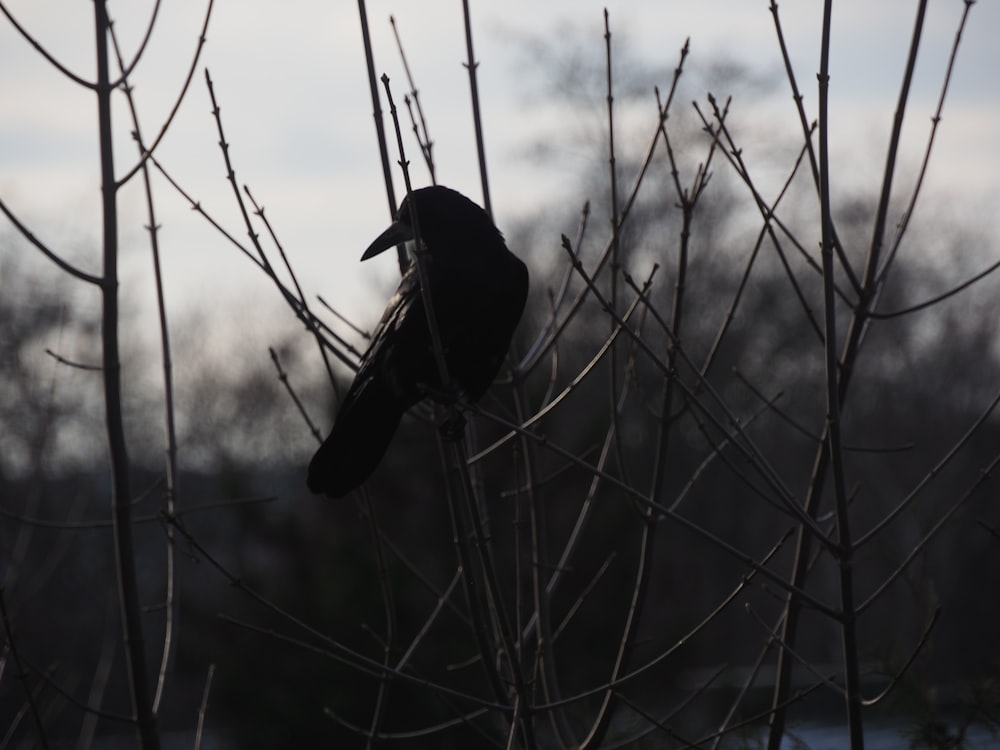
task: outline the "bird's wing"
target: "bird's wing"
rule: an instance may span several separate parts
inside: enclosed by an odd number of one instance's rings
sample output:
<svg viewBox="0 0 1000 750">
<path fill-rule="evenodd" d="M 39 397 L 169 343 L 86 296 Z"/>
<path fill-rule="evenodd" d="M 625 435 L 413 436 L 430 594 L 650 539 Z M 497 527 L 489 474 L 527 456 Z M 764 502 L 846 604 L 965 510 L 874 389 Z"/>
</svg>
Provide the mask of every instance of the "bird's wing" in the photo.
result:
<svg viewBox="0 0 1000 750">
<path fill-rule="evenodd" d="M 361 483 L 375 468 L 387 449 L 403 413 L 421 397 L 412 382 L 408 387 L 404 361 L 413 358 L 412 350 L 418 347 L 413 338 L 420 336 L 420 331 L 412 331 L 413 322 L 424 317 L 418 284 L 415 274 L 406 273 L 373 333 L 369 347 L 363 356 L 351 387 L 341 403 L 333 429 L 313 458 L 309 466 L 308 483 L 313 492 L 321 492 L 334 497 L 343 496 Z"/>
<path fill-rule="evenodd" d="M 403 276 L 372 335 L 371 343 L 362 358 L 351 390 L 345 398 L 343 409 L 348 407 L 351 400 L 375 378 L 398 399 L 404 410 L 421 398 L 413 385 L 415 377 L 419 377 L 433 362 L 431 357 L 419 281 L 416 270 L 411 268 Z"/>
</svg>

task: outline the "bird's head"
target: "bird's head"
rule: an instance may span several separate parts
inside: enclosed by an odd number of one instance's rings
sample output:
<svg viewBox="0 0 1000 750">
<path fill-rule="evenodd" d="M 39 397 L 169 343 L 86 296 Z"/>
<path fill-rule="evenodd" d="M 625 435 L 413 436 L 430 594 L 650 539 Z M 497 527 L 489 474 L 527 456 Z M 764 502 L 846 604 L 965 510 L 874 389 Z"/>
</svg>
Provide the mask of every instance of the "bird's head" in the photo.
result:
<svg viewBox="0 0 1000 750">
<path fill-rule="evenodd" d="M 414 239 L 415 233 L 413 224 L 415 212 L 417 227 L 422 243 L 433 256 L 454 251 L 461 252 L 472 237 L 486 242 L 496 237 L 502 243 L 502 237 L 485 211 L 475 203 L 458 192 L 442 186 L 432 186 L 412 191 L 402 202 L 392 224 L 370 244 L 360 260 L 366 260 L 377 255 L 390 248 Z"/>
</svg>

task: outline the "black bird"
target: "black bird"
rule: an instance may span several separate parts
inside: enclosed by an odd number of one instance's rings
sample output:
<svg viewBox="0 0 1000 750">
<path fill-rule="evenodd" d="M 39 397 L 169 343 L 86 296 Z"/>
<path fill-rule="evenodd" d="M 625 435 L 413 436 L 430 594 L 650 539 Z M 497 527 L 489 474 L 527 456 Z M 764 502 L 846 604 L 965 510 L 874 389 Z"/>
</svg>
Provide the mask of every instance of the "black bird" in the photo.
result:
<svg viewBox="0 0 1000 750">
<path fill-rule="evenodd" d="M 403 200 L 391 226 L 370 245 L 360 259 L 365 260 L 414 237 L 410 209 L 413 201 L 424 255 L 433 310 L 449 375 L 465 399 L 474 402 L 485 393 L 499 370 L 524 307 L 528 288 L 528 273 L 524 264 L 507 249 L 502 235 L 482 208 L 456 191 L 439 186 L 416 190 Z M 416 265 L 406 270 L 372 337 L 330 433 L 309 464 L 308 486 L 313 493 L 342 497 L 365 481 L 382 459 L 405 411 L 430 393 L 444 391 L 434 353 Z"/>
</svg>

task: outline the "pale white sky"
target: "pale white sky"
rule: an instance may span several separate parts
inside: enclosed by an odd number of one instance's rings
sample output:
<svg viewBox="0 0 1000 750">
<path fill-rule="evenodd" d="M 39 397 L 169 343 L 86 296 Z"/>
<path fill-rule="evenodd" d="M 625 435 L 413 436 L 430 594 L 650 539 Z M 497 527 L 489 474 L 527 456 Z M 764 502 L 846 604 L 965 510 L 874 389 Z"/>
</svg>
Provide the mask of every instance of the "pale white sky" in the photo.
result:
<svg viewBox="0 0 1000 750">
<path fill-rule="evenodd" d="M 237 173 L 264 205 L 306 287 L 370 323 L 382 310 L 385 285 L 394 272 L 392 258 L 358 265 L 359 254 L 388 221 L 355 2 L 217 0 L 199 69 L 177 119 L 157 154 L 173 176 L 236 236 L 245 237 L 224 173 L 203 75 L 206 65 L 212 72 Z M 599 67 L 603 60 L 603 4 L 587 0 L 471 2 L 494 211 L 501 229 L 553 195 L 583 203 L 567 162 L 593 160 L 595 154 L 564 154 L 560 169 L 538 163 L 529 147 L 586 116 L 539 98 L 551 74 L 533 64 L 526 37 L 554 50 L 567 41 L 592 40 L 580 53 Z M 43 240 L 90 271 L 98 270 L 99 223 L 95 100 L 46 62 L 0 17 L 0 196 Z M 778 82 L 774 94 L 738 94 L 730 120 L 744 129 L 796 133 L 791 99 L 784 85 L 772 18 L 766 0 L 634 0 L 608 3 L 616 54 L 637 60 L 649 71 L 650 111 L 654 84 L 665 90 L 685 37 L 691 37 L 690 81 L 726 96 L 725 80 L 713 80 L 712 66 L 723 60 Z M 831 93 L 835 189 L 846 190 L 877 185 L 917 3 L 906 0 L 835 1 Z M 388 19 L 394 13 L 434 138 L 439 180 L 479 200 L 460 2 L 371 0 L 367 5 L 378 72 L 389 73 L 400 105 L 405 84 Z M 1000 180 L 1000 0 L 981 0 L 972 8 L 937 143 L 927 194 L 966 196 L 962 205 L 996 217 Z M 170 304 L 175 310 L 219 300 L 236 317 L 252 318 L 259 299 L 277 299 L 258 272 L 195 214 L 163 180 L 156 179 L 156 200 Z M 144 133 L 149 139 L 176 97 L 195 47 L 205 6 L 203 1 L 165 2 L 150 47 L 133 77 Z M 84 78 L 94 77 L 92 1 L 88 0 L 5 0 L 6 8 L 57 58 Z M 910 109 L 902 170 L 915 171 L 964 3 L 960 0 L 931 0 Z M 779 8 L 809 113 L 814 117 L 822 3 L 787 0 Z M 135 299 L 149 296 L 149 269 L 143 198 L 137 183 L 121 193 L 124 292 Z M 127 55 L 136 48 L 152 1 L 110 2 Z M 119 172 L 135 159 L 125 108 L 116 108 Z M 618 148 L 638 152 L 647 144 L 621 139 Z M 527 259 L 542 248 L 513 248 Z M 415 168 L 416 182 L 426 182 L 425 172 Z M 409 158 L 419 161 L 411 139 Z"/>
</svg>

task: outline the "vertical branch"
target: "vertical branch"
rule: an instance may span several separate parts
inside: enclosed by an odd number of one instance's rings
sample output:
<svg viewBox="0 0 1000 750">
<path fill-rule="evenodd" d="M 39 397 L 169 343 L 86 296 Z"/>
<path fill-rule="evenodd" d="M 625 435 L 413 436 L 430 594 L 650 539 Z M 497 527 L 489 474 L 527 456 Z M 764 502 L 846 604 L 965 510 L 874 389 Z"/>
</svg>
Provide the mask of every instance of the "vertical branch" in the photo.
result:
<svg viewBox="0 0 1000 750">
<path fill-rule="evenodd" d="M 470 82 L 470 93 L 473 112 L 473 118 L 483 197 L 483 206 L 488 215 L 493 218 L 486 164 L 484 140 L 483 138 L 476 71 L 479 64 L 474 58 L 471 23 L 468 0 L 463 0 L 463 10 L 468 62 L 464 64 L 468 71 Z"/>
<path fill-rule="evenodd" d="M 671 426 L 670 414 L 673 398 L 676 362 L 682 339 L 682 325 L 691 223 L 697 194 L 697 184 L 691 197 L 682 187 L 679 172 L 666 126 L 665 109 L 660 103 L 657 90 L 657 103 L 661 131 L 666 149 L 679 206 L 682 212 L 682 220 L 670 330 L 674 333 L 668 344 L 667 360 L 669 373 L 664 376 L 662 401 L 651 485 L 651 497 L 658 499 L 662 491 L 663 477 L 669 451 L 669 438 Z"/>
<path fill-rule="evenodd" d="M 522 456 L 529 516 L 532 597 L 534 612 L 525 627 L 517 619 L 517 624 L 521 629 L 521 641 L 526 642 L 533 622 L 534 626 L 535 656 L 541 687 L 541 694 L 548 703 L 556 702 L 561 696 L 560 680 L 555 660 L 553 631 L 551 619 L 551 592 L 546 587 L 543 577 L 552 567 L 550 560 L 548 518 L 542 489 L 538 485 L 536 456 L 533 443 L 522 435 L 516 451 Z M 557 708 L 548 712 L 548 717 L 554 733 L 562 744 L 576 745 L 564 709 Z M 523 424 L 529 417 L 529 402 L 524 379 L 517 379 L 514 391 L 514 407 L 517 420 Z M 519 581 L 521 576 L 516 576 L 514 581 Z"/>
<path fill-rule="evenodd" d="M 142 170 L 148 206 L 150 240 L 154 270 L 161 343 L 164 384 L 164 410 L 167 445 L 166 456 L 166 478 L 164 504 L 166 512 L 171 515 L 175 515 L 178 486 L 177 455 L 172 359 L 168 324 L 165 303 L 157 230 L 152 200 L 152 191 L 147 167 L 144 162 Z M 168 669 L 174 649 L 175 625 L 175 597 L 176 593 L 174 529 L 168 525 L 166 529 L 167 543 L 166 551 L 167 555 L 165 613 L 165 628 L 163 650 L 152 711 L 157 711 L 162 699 Z"/>
<path fill-rule="evenodd" d="M 908 227 L 913 216 L 913 210 L 917 203 L 917 198 L 923 185 L 934 144 L 934 138 L 941 123 L 941 113 L 944 108 L 944 102 L 955 66 L 955 61 L 958 56 L 958 47 L 962 40 L 962 33 L 969 18 L 969 13 L 975 0 L 965 0 L 965 9 L 962 13 L 962 17 L 955 32 L 955 40 L 951 48 L 951 54 L 948 58 L 948 67 L 945 72 L 937 107 L 931 119 L 931 131 L 927 138 L 927 147 L 924 151 L 924 158 L 920 165 L 920 171 L 914 184 L 909 203 L 903 213 L 903 218 L 897 227 L 892 246 L 879 274 L 880 283 L 887 275 Z M 923 24 L 923 9 L 922 5 L 918 13 L 919 22 Z M 911 56 L 916 63 L 916 49 L 914 47 Z"/>
<path fill-rule="evenodd" d="M 478 582 L 467 546 L 468 532 L 451 480 L 444 484 L 452 529 L 453 545 L 457 553 L 463 588 L 469 609 L 474 639 L 479 650 L 480 659 L 486 678 L 497 701 L 502 704 L 508 702 L 508 695 L 499 673 L 495 656 L 495 646 L 488 633 L 483 612 L 484 608 Z M 445 451 L 439 434 L 437 442 L 442 462 L 446 463 Z"/>
<path fill-rule="evenodd" d="M 365 0 L 358 0 L 359 12 L 369 85 L 373 109 L 373 117 L 375 125 L 380 157 L 390 216 L 394 216 L 398 205 L 393 187 L 392 174 L 387 145 L 373 58 L 373 54 L 366 12 Z M 403 246 L 398 246 L 397 251 L 397 258 L 401 274 L 405 272 L 409 264 L 407 255 Z"/>
<path fill-rule="evenodd" d="M 374 551 L 386 621 L 386 629 L 383 641 L 383 663 L 386 668 L 379 678 L 379 686 L 367 736 L 367 747 L 371 747 L 376 743 L 392 676 L 390 659 L 395 639 L 395 630 L 396 620 L 394 599 L 381 537 L 379 524 L 376 516 L 374 504 L 366 488 L 363 492 L 364 511 L 368 518 Z"/>
<path fill-rule="evenodd" d="M 769 9 L 773 17 L 779 46 L 795 104 L 816 188 L 819 190 L 819 171 L 815 151 L 812 145 L 812 133 L 815 123 L 811 126 L 807 118 L 803 103 L 803 98 L 799 90 L 779 18 L 777 1 L 772 0 Z M 846 255 L 833 227 L 833 234 L 834 248 L 838 254 L 843 269 L 855 291 L 860 292 L 861 286 L 854 271 L 849 259 Z"/>
<path fill-rule="evenodd" d="M 498 700 L 504 700 L 505 693 L 495 666 L 490 642 L 486 639 L 479 610 L 480 603 L 475 593 L 475 574 L 465 547 L 465 537 L 460 508 L 454 493 L 449 489 L 449 500 L 456 543 L 465 575 L 466 589 L 476 628 L 476 634 L 482 658 Z M 410 200 L 410 222 L 413 227 L 416 265 L 436 366 L 444 391 L 452 395 L 454 389 L 445 356 L 433 303 L 426 251 L 422 246 L 416 201 Z M 477 521 L 475 501 L 463 437 L 454 440 L 452 453 L 453 463 L 460 477 L 461 490 L 466 500 L 470 524 L 477 535 L 477 542 L 481 537 L 481 526 Z M 411 184 L 399 120 L 388 77 L 384 73 L 381 78 L 386 94 L 395 131 L 400 164 L 408 196 L 411 192 Z M 484 549 L 480 545 L 480 559 L 484 573 L 485 598 L 488 603 L 496 601 L 499 593 L 495 586 L 491 590 L 491 583 L 495 578 L 495 570 Z M 449 407 L 448 422 L 458 425 L 462 419 L 454 402 Z M 520 672 L 515 653 L 508 649 L 507 656 L 515 675 Z"/>
<path fill-rule="evenodd" d="M 619 276 L 621 268 L 620 247 L 620 228 L 618 206 L 618 186 L 616 166 L 614 130 L 614 108 L 611 36 L 608 11 L 605 7 L 604 12 L 606 67 L 606 87 L 609 179 L 611 196 L 610 218 L 611 232 L 610 299 L 612 310 L 618 313 L 618 298 Z M 621 431 L 616 404 L 618 400 L 618 348 L 616 339 L 609 352 L 608 360 L 609 374 L 609 410 L 613 427 L 612 437 L 615 450 L 615 455 L 621 475 L 627 480 L 627 468 L 620 438 Z M 615 330 L 615 321 L 611 318 L 611 331 Z"/>
<path fill-rule="evenodd" d="M 97 88 L 101 174 L 103 240 L 102 317 L 103 372 L 106 418 L 112 478 L 112 520 L 117 574 L 130 694 L 141 747 L 145 750 L 158 750 L 160 745 L 150 698 L 135 562 L 135 552 L 132 534 L 131 498 L 128 461 L 121 405 L 121 370 L 118 335 L 117 214 L 112 141 L 108 38 L 110 25 L 104 0 L 94 2 L 98 77 Z"/>
<path fill-rule="evenodd" d="M 166 475 L 164 495 L 164 510 L 172 516 L 176 513 L 177 479 L 177 451 L 171 347 L 163 287 L 156 218 L 154 208 L 147 153 L 141 133 L 137 110 L 116 34 L 110 28 L 111 39 L 122 76 L 121 84 L 126 96 L 133 125 L 133 136 L 139 152 L 139 165 L 143 180 L 151 248 L 160 332 L 164 386 L 165 427 L 167 444 L 166 455 Z M 153 713 L 157 714 L 162 700 L 168 670 L 174 652 L 175 630 L 175 530 L 168 524 L 165 529 L 166 539 L 165 623 L 161 659 L 152 706 Z"/>
<path fill-rule="evenodd" d="M 209 665 L 201 701 L 199 708 L 194 743 L 194 750 L 201 750 L 202 740 L 203 736 L 204 724 L 211 687 L 216 667 L 214 663 Z"/>
<path fill-rule="evenodd" d="M 647 507 L 643 512 L 639 554 L 630 600 L 615 659 L 608 682 L 613 684 L 625 668 L 631 655 L 636 631 L 648 588 L 648 575 L 655 538 L 652 510 Z M 606 91 L 608 126 L 608 155 L 611 198 L 611 237 L 610 320 L 612 337 L 616 333 L 617 324 L 619 271 L 621 267 L 620 250 L 620 237 L 614 133 L 611 38 L 608 9 L 604 8 L 606 67 Z M 609 402 L 612 425 L 607 437 L 613 442 L 620 474 L 625 478 L 626 468 L 620 437 L 619 408 L 624 401 L 627 388 L 623 383 L 622 393 L 618 395 L 617 340 L 616 335 L 608 353 L 609 377 Z M 602 695 L 602 701 L 589 733 L 581 744 L 583 748 L 599 747 L 603 742 L 610 726 L 618 696 L 617 690 L 609 689 Z"/>
<path fill-rule="evenodd" d="M 901 86 L 887 158 L 876 222 L 861 285 L 859 302 L 851 318 L 837 368 L 836 404 L 842 404 L 846 398 L 856 361 L 879 290 L 884 279 L 878 276 L 879 261 L 899 139 L 922 30 L 926 0 L 922 0 L 918 7 L 906 69 Z M 784 648 L 779 653 L 768 746 L 768 750 L 777 750 L 784 732 L 785 709 L 790 691 L 791 663 Z M 808 494 L 805 503 L 805 511 L 810 517 L 815 515 L 834 453 L 828 424 L 824 432 L 821 449 L 816 455 Z M 804 587 L 812 537 L 807 527 L 800 527 L 791 584 L 797 588 Z M 801 605 L 790 595 L 781 640 L 790 647 L 795 647 Z M 845 611 L 845 654 L 849 645 L 846 641 L 848 627 L 853 630 L 854 612 Z M 839 549 L 842 554 L 850 549 L 845 543 L 843 526 L 840 530 Z M 832 227 L 824 220 L 823 230 L 832 235 Z M 853 711 L 860 724 L 860 704 Z M 820 122 L 820 132 L 825 135 L 826 122 Z M 833 280 L 824 272 L 824 286 Z M 827 174 L 821 163 L 820 172 Z M 838 506 L 838 522 L 841 514 Z M 848 702 L 852 700 L 848 690 Z M 821 86 L 821 95 L 826 95 Z"/>
<path fill-rule="evenodd" d="M 173 377 L 171 347 L 166 309 L 157 232 L 148 166 L 144 160 L 142 170 L 147 203 L 151 249 L 154 271 L 161 344 L 164 385 L 164 414 L 167 445 L 166 456 L 166 478 L 164 504 L 166 512 L 171 515 L 175 515 L 178 486 L 177 455 Z M 175 624 L 175 555 L 174 530 L 169 524 L 166 528 L 167 544 L 166 598 L 164 603 L 166 616 L 163 651 L 152 711 L 157 712 L 162 698 L 168 667 L 172 659 Z M 140 152 L 143 148 L 136 118 L 136 136 Z"/>
<path fill-rule="evenodd" d="M 611 37 L 608 9 L 604 8 L 606 60 L 606 83 L 607 91 L 606 95 L 608 124 L 608 149 L 609 175 L 611 195 L 611 214 L 612 244 L 611 267 L 611 282 L 610 297 L 613 308 L 617 311 L 618 281 L 618 275 L 620 268 L 620 237 L 618 217 L 618 205 L 616 164 L 614 134 L 614 109 L 613 105 Z"/>
<path fill-rule="evenodd" d="M 923 160 L 906 209 L 902 219 L 896 229 L 892 246 L 879 274 L 880 282 L 886 277 L 905 234 L 914 210 L 926 173 L 937 130 L 941 120 L 945 99 L 953 73 L 960 43 L 974 0 L 965 0 L 965 7 L 957 29 L 935 112 L 931 119 L 931 128 L 928 138 Z M 920 6 L 918 20 L 922 24 L 924 6 Z M 914 46 L 911 56 L 914 62 L 916 51 Z"/>
<path fill-rule="evenodd" d="M 830 197 L 829 126 L 828 96 L 829 92 L 829 66 L 832 0 L 826 0 L 824 9 L 818 94 L 819 102 L 819 158 L 821 213 L 821 256 L 823 272 L 825 368 L 826 369 L 827 441 L 833 478 L 839 547 L 837 556 L 840 568 L 841 626 L 848 730 L 852 750 L 863 750 L 864 745 L 855 608 L 853 593 L 853 556 L 847 494 L 845 484 L 841 435 L 841 400 L 839 390 L 839 367 L 836 328 L 836 297 L 834 291 L 834 260 L 832 221 Z"/>
<path fill-rule="evenodd" d="M 918 51 L 927 4 L 927 0 L 922 0 L 919 4 L 906 67 L 894 117 L 893 126 L 888 149 L 879 202 L 863 281 L 866 297 L 870 298 L 877 294 L 876 276 L 881 258 L 881 252 L 885 239 L 885 233 L 895 166 L 908 97 Z"/>
<path fill-rule="evenodd" d="M 483 575 L 484 588 L 487 604 L 494 618 L 494 628 L 498 635 L 510 670 L 510 676 L 515 696 L 515 712 L 511 732 L 516 727 L 520 728 L 526 747 L 532 750 L 536 745 L 532 713 L 526 704 L 530 695 L 520 662 L 515 637 L 512 632 L 504 603 L 484 517 L 480 511 L 480 503 L 468 470 L 468 455 L 463 441 L 452 442 L 453 462 L 458 468 L 461 490 L 476 546 Z"/>
</svg>

